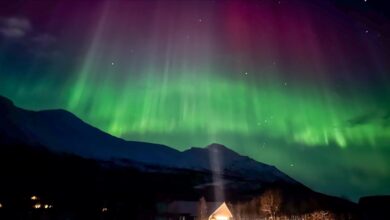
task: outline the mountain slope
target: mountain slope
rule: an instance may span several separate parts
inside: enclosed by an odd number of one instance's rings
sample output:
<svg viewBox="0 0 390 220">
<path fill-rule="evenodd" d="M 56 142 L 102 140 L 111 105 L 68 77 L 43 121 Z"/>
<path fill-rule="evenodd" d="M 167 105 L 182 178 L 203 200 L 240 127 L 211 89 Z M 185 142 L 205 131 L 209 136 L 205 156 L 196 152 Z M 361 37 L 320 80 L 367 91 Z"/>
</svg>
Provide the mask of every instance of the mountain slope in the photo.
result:
<svg viewBox="0 0 390 220">
<path fill-rule="evenodd" d="M 40 145 L 57 152 L 62 152 L 73 153 L 84 157 L 105 160 L 111 160 L 117 158 L 125 158 L 131 160 L 148 163 L 157 163 L 167 166 L 173 165 L 172 161 L 179 156 L 180 152 L 171 148 L 162 145 L 122 140 L 105 133 L 100 130 L 89 125 L 67 111 L 61 110 L 31 111 L 24 110 L 16 107 L 10 100 L 0 97 L 0 134 L 3 142 L 12 140 L 32 145 Z"/>
<path fill-rule="evenodd" d="M 15 193 L 48 192 L 58 201 L 64 202 L 63 206 L 83 194 L 81 201 L 71 210 L 85 209 L 84 204 L 91 204 L 91 213 L 100 204 L 92 204 L 94 200 L 104 203 L 108 200 L 132 205 L 124 206 L 121 210 L 129 211 L 129 207 L 147 206 L 145 213 L 150 213 L 154 203 L 168 199 L 184 199 L 197 200 L 201 195 L 213 201 L 219 199 L 216 195 L 221 193 L 226 201 L 234 201 L 239 209 L 248 209 L 248 213 L 257 213 L 257 208 L 252 209 L 262 194 L 271 188 L 281 192 L 282 201 L 281 208 L 284 213 L 299 214 L 318 210 L 330 210 L 341 213 L 354 211 L 355 204 L 341 199 L 324 195 L 311 190 L 280 171 L 276 167 L 258 162 L 248 157 L 240 155 L 220 144 L 212 144 L 204 148 L 192 148 L 181 152 L 163 145 L 130 141 L 117 138 L 89 125 L 67 111 L 62 110 L 28 111 L 17 107 L 9 100 L 0 96 L 0 170 L 2 174 L 0 184 L 0 195 L 5 194 L 11 198 L 15 197 Z M 138 208 L 129 214 L 142 212 Z M 128 198 L 137 198 L 134 202 Z M 143 198 L 141 204 L 138 198 Z M 138 219 L 133 217 L 125 219 Z"/>
<path fill-rule="evenodd" d="M 296 181 L 279 171 L 276 167 L 264 164 L 265 163 L 258 162 L 246 156 L 242 156 L 222 145 L 214 143 L 204 148 L 192 148 L 183 152 L 181 159 L 182 166 L 187 166 L 197 168 L 201 168 L 206 170 L 210 170 L 214 172 L 228 174 L 235 176 L 245 176 L 247 180 L 256 180 L 268 182 L 283 181 L 291 183 L 296 183 Z"/>
<path fill-rule="evenodd" d="M 83 157 L 109 161 L 127 161 L 169 168 L 188 169 L 192 170 L 205 171 L 238 177 L 248 180 L 255 180 L 261 182 L 279 182 L 298 183 L 274 167 L 256 161 L 248 157 L 242 156 L 231 150 L 219 144 L 212 144 L 205 148 L 194 148 L 181 152 L 163 145 L 130 141 L 117 138 L 89 125 L 81 120 L 71 113 L 63 110 L 28 111 L 17 107 L 9 100 L 0 96 L 0 142 L 5 143 L 15 141 L 20 144 L 43 146 L 55 152 L 63 152 L 72 153 Z"/>
</svg>

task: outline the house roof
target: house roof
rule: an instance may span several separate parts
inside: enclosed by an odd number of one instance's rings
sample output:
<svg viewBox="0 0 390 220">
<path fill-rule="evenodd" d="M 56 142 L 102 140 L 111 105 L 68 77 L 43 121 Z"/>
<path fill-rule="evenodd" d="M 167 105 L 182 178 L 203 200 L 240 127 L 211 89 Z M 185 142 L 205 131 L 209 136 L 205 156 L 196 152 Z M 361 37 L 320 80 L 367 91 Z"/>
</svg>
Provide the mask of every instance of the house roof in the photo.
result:
<svg viewBox="0 0 390 220">
<path fill-rule="evenodd" d="M 225 202 L 224 202 L 209 216 L 223 216 L 231 218 L 233 217 L 230 211 Z"/>
</svg>

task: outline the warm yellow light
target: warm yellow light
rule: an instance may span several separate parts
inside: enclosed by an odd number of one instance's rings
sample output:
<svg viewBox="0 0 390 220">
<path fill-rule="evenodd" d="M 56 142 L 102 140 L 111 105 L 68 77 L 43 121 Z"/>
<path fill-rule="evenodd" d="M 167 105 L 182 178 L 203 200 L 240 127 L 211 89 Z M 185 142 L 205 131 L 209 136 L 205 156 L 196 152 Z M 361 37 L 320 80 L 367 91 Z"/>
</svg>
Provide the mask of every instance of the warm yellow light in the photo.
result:
<svg viewBox="0 0 390 220">
<path fill-rule="evenodd" d="M 216 220 L 228 220 L 229 218 L 225 216 L 215 216 Z"/>
<path fill-rule="evenodd" d="M 41 208 L 41 204 L 39 203 L 35 204 L 33 207 L 36 209 L 40 209 Z"/>
<path fill-rule="evenodd" d="M 32 195 L 30 199 L 36 201 L 34 200 L 38 200 L 38 197 L 34 195 L 33 196 Z"/>
<path fill-rule="evenodd" d="M 49 207 L 48 203 L 47 205 L 46 203 L 44 206 L 45 209 L 48 209 Z"/>
</svg>

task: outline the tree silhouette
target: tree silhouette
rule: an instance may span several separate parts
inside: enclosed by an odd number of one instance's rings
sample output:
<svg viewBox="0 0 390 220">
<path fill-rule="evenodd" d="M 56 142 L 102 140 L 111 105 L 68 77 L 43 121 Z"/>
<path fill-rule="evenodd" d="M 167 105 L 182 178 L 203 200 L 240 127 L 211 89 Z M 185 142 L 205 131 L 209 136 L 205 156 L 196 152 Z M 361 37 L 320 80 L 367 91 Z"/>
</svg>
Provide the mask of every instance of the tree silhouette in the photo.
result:
<svg viewBox="0 0 390 220">
<path fill-rule="evenodd" d="M 265 214 L 272 217 L 274 219 L 280 208 L 280 206 L 282 202 L 282 194 L 280 190 L 270 189 L 268 190 L 267 190 L 261 195 L 260 200 L 260 211 Z"/>
</svg>

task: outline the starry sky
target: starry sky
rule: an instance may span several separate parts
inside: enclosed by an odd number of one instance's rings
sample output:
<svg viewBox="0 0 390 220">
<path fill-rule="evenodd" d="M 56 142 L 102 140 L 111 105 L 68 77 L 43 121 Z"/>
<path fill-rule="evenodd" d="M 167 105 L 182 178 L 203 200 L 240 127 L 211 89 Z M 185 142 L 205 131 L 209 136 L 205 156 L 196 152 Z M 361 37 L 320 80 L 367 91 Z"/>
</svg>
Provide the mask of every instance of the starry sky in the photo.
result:
<svg viewBox="0 0 390 220">
<path fill-rule="evenodd" d="M 342 1 L 330 0 L 285 0 L 225 1 L 212 0 L 196 1 L 123 1 L 69 1 L 61 0 L 43 1 L 14 0 L 0 2 L 0 94 L 12 99 L 18 106 L 34 110 L 63 108 L 72 112 L 85 121 L 113 135 L 129 140 L 161 143 L 183 151 L 193 146 L 203 147 L 214 142 L 223 144 L 240 153 L 262 162 L 274 165 L 297 180 L 318 191 L 355 200 L 361 196 L 373 194 L 390 194 L 390 113 L 389 16 L 385 2 L 371 0 Z"/>
</svg>

